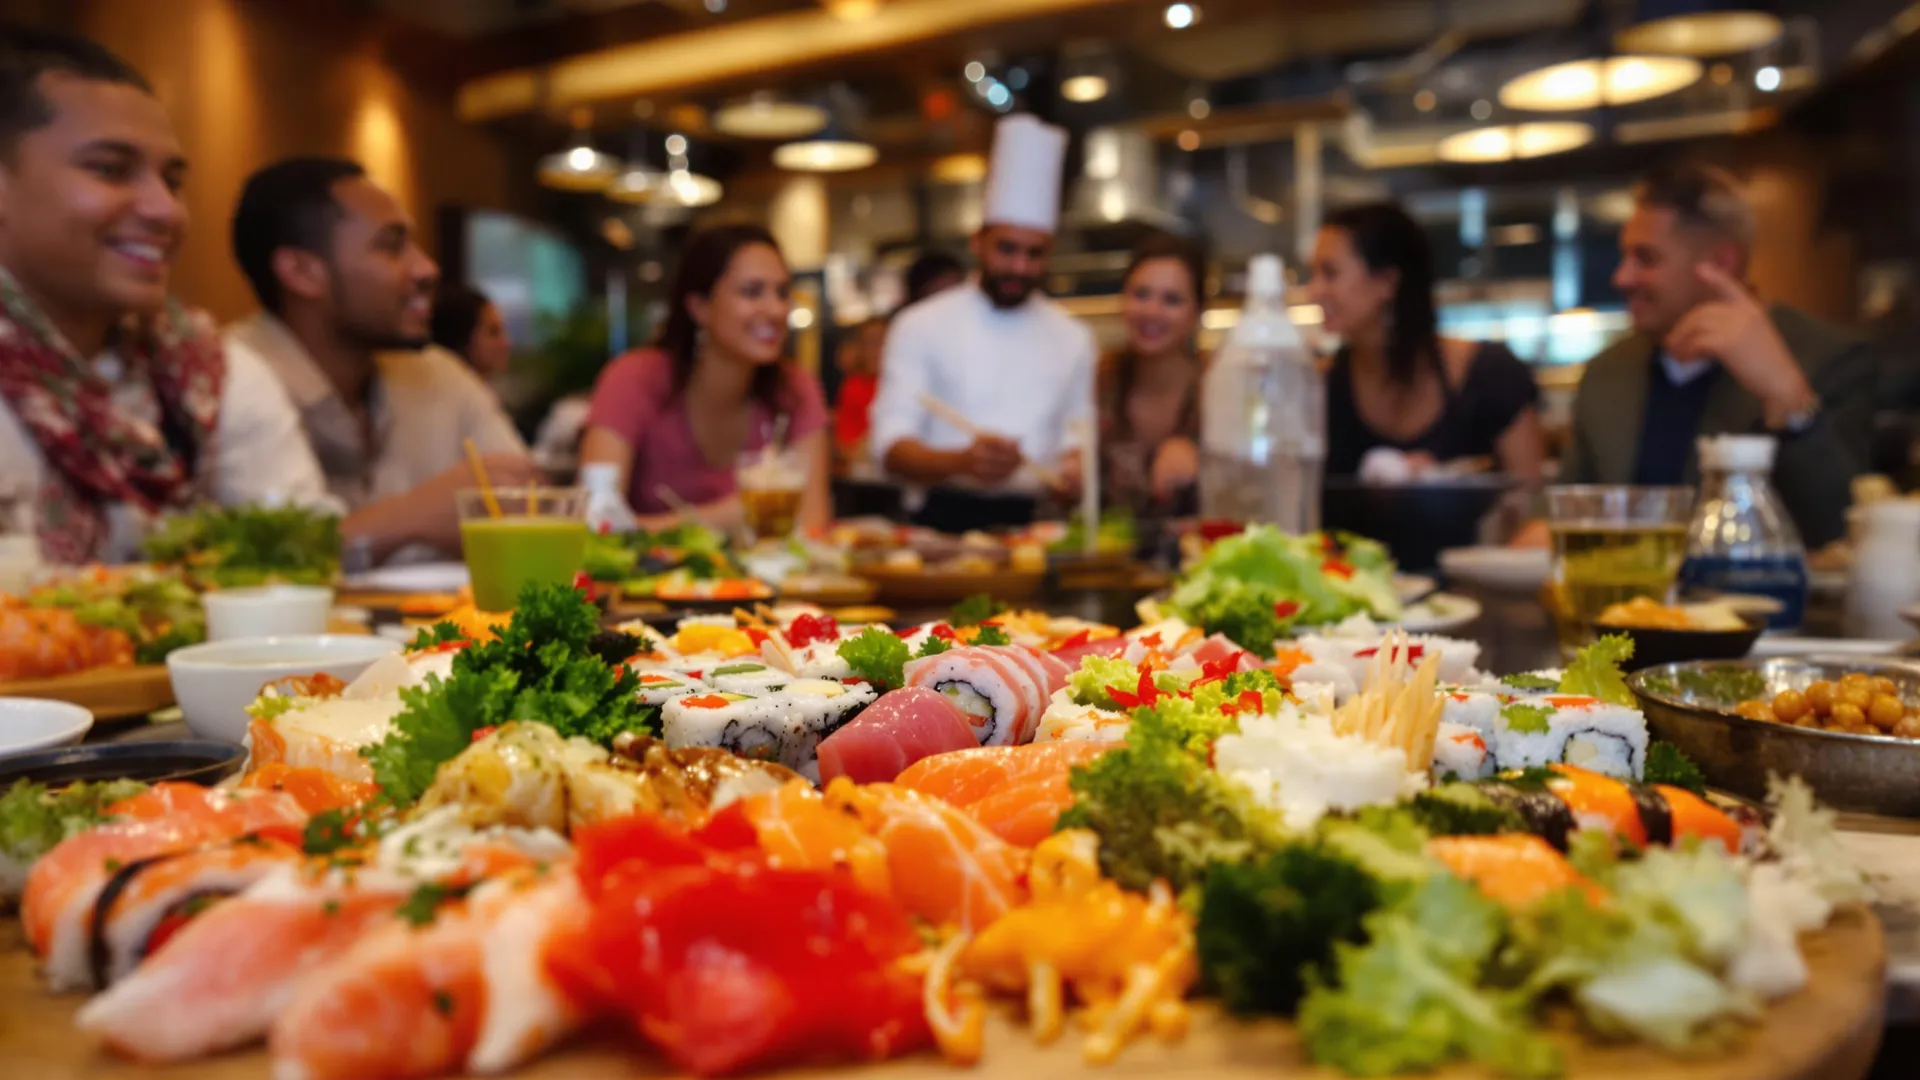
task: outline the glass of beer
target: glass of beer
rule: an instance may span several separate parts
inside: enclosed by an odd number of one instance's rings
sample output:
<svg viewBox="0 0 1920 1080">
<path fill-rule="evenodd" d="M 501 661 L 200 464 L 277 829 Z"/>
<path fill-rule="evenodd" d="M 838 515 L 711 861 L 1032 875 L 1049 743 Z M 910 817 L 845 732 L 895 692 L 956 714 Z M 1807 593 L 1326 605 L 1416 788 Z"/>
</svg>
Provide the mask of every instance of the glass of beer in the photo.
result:
<svg viewBox="0 0 1920 1080">
<path fill-rule="evenodd" d="M 736 486 L 742 506 L 745 526 L 752 540 L 782 539 L 790 535 L 796 527 L 806 481 L 806 470 L 800 455 L 793 450 L 769 448 L 743 453 L 736 468 Z"/>
<path fill-rule="evenodd" d="M 1545 491 L 1552 544 L 1552 573 L 1545 598 L 1556 620 L 1562 650 L 1569 653 L 1591 640 L 1591 623 L 1610 606 L 1642 596 L 1661 603 L 1670 602 L 1686 549 L 1687 533 L 1695 493 L 1692 488 L 1613 485 L 1552 486 Z"/>
<path fill-rule="evenodd" d="M 469 570 L 475 607 L 488 613 L 513 611 L 522 589 L 529 584 L 571 584 L 582 566 L 588 534 L 585 518 L 585 491 L 578 488 L 510 488 L 464 489 L 456 493 L 465 561 Z"/>
</svg>

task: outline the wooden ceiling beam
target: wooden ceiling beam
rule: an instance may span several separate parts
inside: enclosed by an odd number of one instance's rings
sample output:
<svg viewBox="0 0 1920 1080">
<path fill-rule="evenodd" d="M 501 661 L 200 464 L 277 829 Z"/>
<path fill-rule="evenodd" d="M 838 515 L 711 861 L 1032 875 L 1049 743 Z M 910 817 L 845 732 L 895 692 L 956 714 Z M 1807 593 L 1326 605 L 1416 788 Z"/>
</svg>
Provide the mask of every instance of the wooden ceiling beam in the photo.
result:
<svg viewBox="0 0 1920 1080">
<path fill-rule="evenodd" d="M 1127 0 L 896 0 L 861 20 L 843 20 L 823 10 L 806 10 L 766 16 L 574 55 L 541 68 L 524 68 L 473 79 L 461 85 L 457 99 L 460 116 L 470 121 L 488 121 L 513 115 L 722 85 L 935 42 L 984 28 L 1128 6 Z"/>
</svg>

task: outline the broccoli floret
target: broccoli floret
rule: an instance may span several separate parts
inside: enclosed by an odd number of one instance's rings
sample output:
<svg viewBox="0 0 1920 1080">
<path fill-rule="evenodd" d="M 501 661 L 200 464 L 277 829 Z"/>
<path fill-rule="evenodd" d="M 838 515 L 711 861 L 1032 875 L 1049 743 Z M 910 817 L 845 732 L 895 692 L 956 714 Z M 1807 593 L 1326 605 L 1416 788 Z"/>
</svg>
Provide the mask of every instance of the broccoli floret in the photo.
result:
<svg viewBox="0 0 1920 1080">
<path fill-rule="evenodd" d="M 1279 817 L 1256 804 L 1246 790 L 1211 770 L 1205 758 L 1206 746 L 1219 731 L 1212 716 L 1197 713 L 1189 702 L 1171 699 L 1158 707 L 1137 709 L 1126 745 L 1073 770 L 1069 780 L 1076 802 L 1059 816 L 1058 829 L 1087 828 L 1100 835 L 1100 861 L 1105 874 L 1129 889 L 1144 890 L 1158 877 L 1183 891 L 1197 885 L 1211 863 L 1240 861 L 1277 844 L 1283 837 Z"/>
<path fill-rule="evenodd" d="M 1291 1015 L 1305 992 L 1309 973 L 1325 973 L 1332 960 L 1335 943 L 1363 940 L 1362 919 L 1381 904 L 1383 890 L 1371 874 L 1349 858 L 1319 843 L 1288 845 L 1255 861 L 1214 865 L 1209 871 L 1202 889 L 1196 931 L 1197 951 L 1205 978 L 1230 1009 L 1238 1013 Z"/>
</svg>

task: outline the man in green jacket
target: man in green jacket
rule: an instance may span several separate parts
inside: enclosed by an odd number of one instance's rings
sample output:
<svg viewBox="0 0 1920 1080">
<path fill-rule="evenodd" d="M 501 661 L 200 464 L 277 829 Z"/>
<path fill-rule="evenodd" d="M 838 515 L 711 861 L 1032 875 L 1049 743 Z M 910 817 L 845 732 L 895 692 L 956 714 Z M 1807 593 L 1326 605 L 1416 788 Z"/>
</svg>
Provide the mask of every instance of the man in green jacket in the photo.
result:
<svg viewBox="0 0 1920 1080">
<path fill-rule="evenodd" d="M 1753 212 L 1731 175 L 1710 166 L 1680 165 L 1653 172 L 1635 190 L 1636 206 L 1621 235 L 1622 261 L 1612 280 L 1626 299 L 1634 333 L 1590 360 L 1574 403 L 1573 437 L 1560 471 L 1560 483 L 1694 484 L 1699 480 L 1694 441 L 1699 434 L 1766 433 L 1780 440 L 1772 482 L 1808 546 L 1817 547 L 1844 536 L 1851 481 L 1869 462 L 1874 366 L 1867 344 L 1785 305 L 1766 306 L 1743 284 L 1755 229 Z"/>
</svg>

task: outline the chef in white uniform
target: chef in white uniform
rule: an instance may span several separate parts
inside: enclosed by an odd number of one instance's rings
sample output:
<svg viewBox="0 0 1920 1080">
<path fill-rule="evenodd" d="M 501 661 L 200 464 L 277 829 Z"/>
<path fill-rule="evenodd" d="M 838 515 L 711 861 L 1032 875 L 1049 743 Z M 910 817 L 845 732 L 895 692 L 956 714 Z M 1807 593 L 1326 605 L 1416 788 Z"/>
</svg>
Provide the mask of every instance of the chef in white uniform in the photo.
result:
<svg viewBox="0 0 1920 1080">
<path fill-rule="evenodd" d="M 887 334 L 882 375 L 872 411 L 872 447 L 891 475 L 927 491 L 917 517 L 925 525 L 952 530 L 1029 520 L 1039 495 L 1072 498 L 1080 484 L 1079 434 L 1092 424 L 1095 342 L 1090 330 L 1040 293 L 1058 222 L 1066 132 L 1025 114 L 1002 119 L 996 127 L 982 226 L 972 242 L 979 269 L 975 282 L 936 295 L 901 312 Z M 943 418 L 925 404 L 934 398 L 970 422 L 976 433 Z"/>
</svg>

